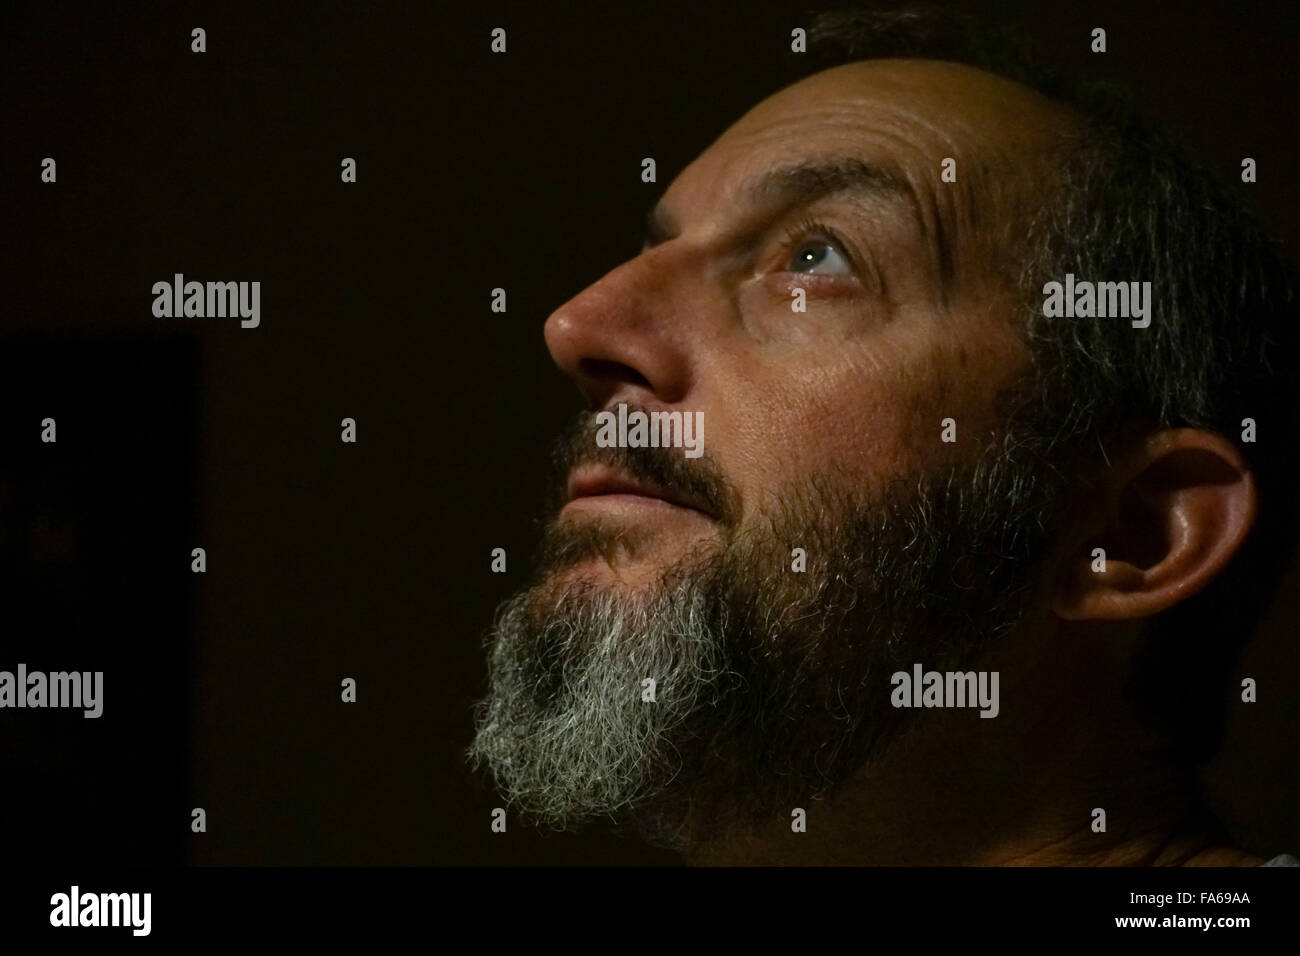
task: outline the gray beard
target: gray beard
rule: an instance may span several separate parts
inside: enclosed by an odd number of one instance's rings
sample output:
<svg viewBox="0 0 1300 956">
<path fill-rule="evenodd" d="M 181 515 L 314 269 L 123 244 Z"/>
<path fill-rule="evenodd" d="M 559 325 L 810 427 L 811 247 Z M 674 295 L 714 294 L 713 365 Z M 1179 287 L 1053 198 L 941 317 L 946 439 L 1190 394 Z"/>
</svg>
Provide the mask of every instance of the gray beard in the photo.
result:
<svg viewBox="0 0 1300 956">
<path fill-rule="evenodd" d="M 552 575 L 580 559 L 618 547 L 635 553 L 638 539 L 597 525 L 578 530 L 552 522 L 536 583 L 501 606 L 489 642 L 489 693 L 476 709 L 476 733 L 468 754 L 475 768 L 486 765 L 515 813 L 540 826 L 564 830 L 599 816 L 632 825 L 654 843 L 680 850 L 695 849 L 749 831 L 829 794 L 903 735 L 915 711 L 890 705 L 890 674 L 918 662 L 938 670 L 971 669 L 991 640 L 1016 626 L 1031 603 L 1031 570 L 1043 556 L 1046 494 L 1034 479 L 1034 468 L 992 455 L 986 462 L 895 487 L 872 502 L 858 501 L 820 481 L 783 497 L 783 505 L 711 551 L 687 555 L 663 573 L 652 588 L 633 594 L 580 581 L 556 585 Z M 791 571 L 794 547 L 807 551 L 807 571 Z M 646 678 L 655 680 L 654 703 L 643 699 Z"/>
</svg>

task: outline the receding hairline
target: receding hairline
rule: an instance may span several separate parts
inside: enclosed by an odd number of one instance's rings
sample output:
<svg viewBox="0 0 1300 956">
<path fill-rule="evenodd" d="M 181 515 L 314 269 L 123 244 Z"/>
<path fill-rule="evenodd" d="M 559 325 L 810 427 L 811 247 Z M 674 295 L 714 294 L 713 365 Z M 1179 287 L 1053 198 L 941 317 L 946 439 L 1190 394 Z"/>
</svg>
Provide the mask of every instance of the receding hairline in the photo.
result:
<svg viewBox="0 0 1300 956">
<path fill-rule="evenodd" d="M 1000 94 L 993 98 L 998 102 L 1015 97 L 1024 100 L 1024 105 L 1042 114 L 1044 127 L 1076 128 L 1085 121 L 1085 116 L 1074 106 L 1027 83 L 985 68 L 954 60 L 938 58 L 885 56 L 864 58 L 831 66 L 804 77 L 774 92 L 754 107 L 750 114 L 766 109 L 771 102 L 801 88 L 819 86 L 850 78 L 880 80 L 944 96 L 943 84 L 958 81 L 957 89 L 969 92 L 976 85 L 987 87 L 987 92 Z M 1020 108 L 1016 108 L 1016 114 L 1024 115 Z"/>
</svg>

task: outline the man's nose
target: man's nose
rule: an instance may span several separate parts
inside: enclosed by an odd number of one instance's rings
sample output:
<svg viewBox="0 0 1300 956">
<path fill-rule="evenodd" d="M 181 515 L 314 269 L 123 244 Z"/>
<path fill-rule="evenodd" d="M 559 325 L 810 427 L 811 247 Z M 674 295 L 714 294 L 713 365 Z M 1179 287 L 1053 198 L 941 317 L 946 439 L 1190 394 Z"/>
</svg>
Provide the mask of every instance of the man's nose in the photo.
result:
<svg viewBox="0 0 1300 956">
<path fill-rule="evenodd" d="M 675 266 L 663 249 L 652 249 L 619 266 L 555 311 L 545 323 L 545 341 L 555 362 L 577 385 L 592 408 L 603 408 L 615 395 L 643 404 L 672 404 L 681 401 L 690 388 L 692 338 L 687 303 L 690 275 Z"/>
</svg>

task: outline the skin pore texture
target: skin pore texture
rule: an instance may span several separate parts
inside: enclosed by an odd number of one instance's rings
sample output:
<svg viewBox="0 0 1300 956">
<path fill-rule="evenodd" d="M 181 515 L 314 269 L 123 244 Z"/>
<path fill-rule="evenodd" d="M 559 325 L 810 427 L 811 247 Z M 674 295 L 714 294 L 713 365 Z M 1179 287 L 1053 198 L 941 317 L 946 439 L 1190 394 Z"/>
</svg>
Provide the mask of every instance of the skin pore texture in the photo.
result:
<svg viewBox="0 0 1300 956">
<path fill-rule="evenodd" d="M 598 595 L 612 607 L 646 600 L 671 570 L 686 573 L 724 552 L 779 573 L 797 542 L 783 539 L 792 525 L 790 502 L 835 503 L 835 514 L 885 501 L 923 476 L 977 466 L 996 446 L 1031 359 L 1017 319 L 1023 298 L 1005 251 L 1051 181 L 1053 151 L 1077 132 L 1069 111 L 1017 84 L 968 67 L 921 60 L 877 60 L 835 67 L 783 90 L 751 109 L 680 174 L 662 196 L 645 249 L 560 307 L 545 324 L 546 346 L 594 410 L 628 406 L 704 414 L 707 481 L 676 483 L 689 466 L 662 466 L 650 490 L 629 488 L 619 456 L 582 457 L 576 430 L 564 500 L 553 518 L 552 561 L 535 585 L 529 606 L 554 620 L 563 594 Z M 1166 756 L 1166 740 L 1139 718 L 1123 687 L 1143 638 L 1143 621 L 1201 589 L 1233 558 L 1256 517 L 1256 493 L 1251 475 L 1231 442 L 1206 431 L 1174 428 L 1107 449 L 1109 466 L 1080 478 L 1062 504 L 1013 629 L 953 663 L 1000 673 L 1001 710 L 994 720 L 962 708 L 916 711 L 831 792 L 806 796 L 807 833 L 792 833 L 788 808 L 747 826 L 728 825 L 680 849 L 698 864 L 827 864 L 1244 865 L 1262 861 L 1223 845 Z M 500 775 L 525 752 L 503 744 L 509 707 L 485 721 L 476 745 Z M 939 179 L 944 158 L 956 160 L 957 183 Z M 1092 571 L 1092 548 L 1106 548 L 1106 571 Z M 1107 832 L 1092 832 L 1093 808 L 1106 810 Z M 939 440 L 946 418 L 956 420 L 957 442 Z M 806 290 L 807 312 L 791 311 L 795 288 Z M 825 628 L 817 640 L 848 643 L 848 635 Z M 544 649 L 536 621 L 519 631 Z M 503 686 L 493 691 L 499 701 L 526 696 Z M 889 694 L 887 682 L 875 678 L 865 693 Z M 829 567 L 810 552 L 810 576 Z"/>
</svg>

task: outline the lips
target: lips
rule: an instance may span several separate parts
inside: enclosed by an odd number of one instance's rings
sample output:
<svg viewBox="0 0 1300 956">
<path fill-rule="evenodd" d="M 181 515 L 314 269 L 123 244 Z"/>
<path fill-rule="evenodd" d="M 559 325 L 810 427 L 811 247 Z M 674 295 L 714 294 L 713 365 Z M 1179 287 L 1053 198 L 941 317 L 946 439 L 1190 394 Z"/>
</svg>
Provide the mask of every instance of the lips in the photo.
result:
<svg viewBox="0 0 1300 956">
<path fill-rule="evenodd" d="M 632 496 L 661 501 L 674 506 L 699 512 L 710 518 L 716 517 L 702 500 L 693 495 L 606 467 L 593 465 L 576 468 L 570 474 L 568 484 L 568 496 L 570 502 L 586 498 L 597 498 L 603 496 Z"/>
</svg>

